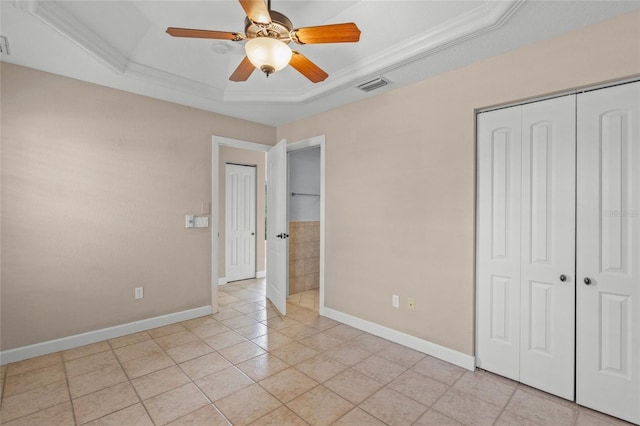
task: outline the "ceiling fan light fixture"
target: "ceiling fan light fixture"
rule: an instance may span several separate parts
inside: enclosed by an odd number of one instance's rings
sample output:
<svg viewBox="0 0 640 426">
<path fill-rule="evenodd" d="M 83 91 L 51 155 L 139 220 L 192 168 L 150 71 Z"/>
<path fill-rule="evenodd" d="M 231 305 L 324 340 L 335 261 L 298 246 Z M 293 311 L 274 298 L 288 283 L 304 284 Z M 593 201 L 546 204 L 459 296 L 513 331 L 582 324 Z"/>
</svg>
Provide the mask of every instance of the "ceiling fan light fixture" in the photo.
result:
<svg viewBox="0 0 640 426">
<path fill-rule="evenodd" d="M 257 68 L 264 72 L 267 76 L 282 69 L 288 65 L 291 59 L 292 52 L 288 45 L 281 41 L 271 37 L 256 37 L 248 41 L 245 46 L 245 52 L 251 63 Z"/>
</svg>

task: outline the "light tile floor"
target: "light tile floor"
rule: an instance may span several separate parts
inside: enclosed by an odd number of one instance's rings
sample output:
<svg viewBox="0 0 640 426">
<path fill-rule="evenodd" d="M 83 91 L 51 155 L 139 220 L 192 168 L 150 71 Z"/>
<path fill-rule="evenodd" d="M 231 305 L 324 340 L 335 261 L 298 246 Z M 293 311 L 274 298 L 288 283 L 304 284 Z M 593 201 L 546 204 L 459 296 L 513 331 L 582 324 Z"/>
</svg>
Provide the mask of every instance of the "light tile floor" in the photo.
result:
<svg viewBox="0 0 640 426">
<path fill-rule="evenodd" d="M 220 310 L 217 314 L 3 366 L 0 371 L 2 393 L 0 418 L 3 425 L 71 425 L 78 424 L 131 426 L 144 425 L 225 425 L 231 424 L 276 425 L 460 425 L 605 425 L 626 423 L 484 371 L 470 372 L 458 367 L 320 316 L 316 312 L 289 304 L 287 316 L 283 318 L 265 302 L 265 280 L 251 280 L 222 287 L 219 294 Z"/>
<path fill-rule="evenodd" d="M 292 294 L 287 298 L 287 302 L 296 306 L 306 308 L 311 310 L 318 311 L 319 309 L 319 289 L 314 289 L 306 291 Z"/>
</svg>

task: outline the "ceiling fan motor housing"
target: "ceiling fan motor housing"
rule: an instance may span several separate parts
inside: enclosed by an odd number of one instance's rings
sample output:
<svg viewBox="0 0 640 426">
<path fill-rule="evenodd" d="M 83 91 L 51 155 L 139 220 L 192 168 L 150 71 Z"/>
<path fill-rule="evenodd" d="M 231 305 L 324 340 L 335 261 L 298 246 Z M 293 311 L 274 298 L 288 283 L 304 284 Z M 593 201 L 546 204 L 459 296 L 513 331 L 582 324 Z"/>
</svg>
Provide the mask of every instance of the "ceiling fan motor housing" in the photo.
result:
<svg viewBox="0 0 640 426">
<path fill-rule="evenodd" d="M 260 25 L 252 22 L 249 18 L 245 18 L 245 34 L 248 39 L 259 37 L 267 36 L 275 38 L 285 43 L 289 44 L 291 40 L 290 36 L 293 26 L 290 20 L 283 14 L 279 12 L 271 10 L 270 13 L 272 21 L 270 25 Z"/>
</svg>

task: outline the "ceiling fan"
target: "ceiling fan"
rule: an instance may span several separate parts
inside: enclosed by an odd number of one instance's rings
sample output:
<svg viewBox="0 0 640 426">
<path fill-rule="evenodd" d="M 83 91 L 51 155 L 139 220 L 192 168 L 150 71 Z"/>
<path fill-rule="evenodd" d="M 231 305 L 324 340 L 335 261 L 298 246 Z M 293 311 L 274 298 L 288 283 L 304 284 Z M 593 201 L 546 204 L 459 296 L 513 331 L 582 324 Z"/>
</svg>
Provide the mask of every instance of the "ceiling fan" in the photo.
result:
<svg viewBox="0 0 640 426">
<path fill-rule="evenodd" d="M 328 77 L 327 73 L 299 52 L 291 50 L 288 45 L 292 40 L 298 44 L 314 44 L 327 43 L 358 42 L 361 33 L 355 23 L 344 23 L 301 28 L 294 29 L 290 20 L 282 13 L 271 10 L 270 3 L 266 4 L 264 0 L 238 0 L 246 13 L 244 34 L 233 32 L 168 27 L 166 32 L 173 37 L 216 39 L 235 41 L 247 41 L 245 48 L 246 56 L 232 74 L 229 79 L 236 82 L 246 81 L 257 67 L 268 76 L 286 66 L 290 65 L 314 83 L 322 82 Z"/>
</svg>

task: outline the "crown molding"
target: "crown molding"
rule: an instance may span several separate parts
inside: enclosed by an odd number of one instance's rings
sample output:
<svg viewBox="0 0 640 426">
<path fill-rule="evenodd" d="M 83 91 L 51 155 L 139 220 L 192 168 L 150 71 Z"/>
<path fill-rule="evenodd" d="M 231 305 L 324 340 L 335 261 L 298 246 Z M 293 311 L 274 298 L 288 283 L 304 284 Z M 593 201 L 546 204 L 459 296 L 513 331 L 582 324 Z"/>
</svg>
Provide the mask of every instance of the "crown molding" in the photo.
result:
<svg viewBox="0 0 640 426">
<path fill-rule="evenodd" d="M 178 91 L 185 93 L 189 95 L 208 100 L 222 101 L 224 94 L 223 90 L 207 84 L 171 73 L 152 67 L 129 60 L 125 74 L 134 78 L 155 84 L 166 89 Z"/>
<path fill-rule="evenodd" d="M 14 3 L 15 6 L 28 12 L 78 46 L 102 62 L 114 71 L 120 74 L 125 73 L 129 61 L 127 57 L 114 47 L 106 42 L 91 29 L 72 15 L 55 1 L 39 0 L 16 0 Z"/>
</svg>

